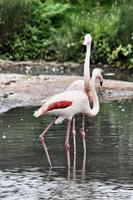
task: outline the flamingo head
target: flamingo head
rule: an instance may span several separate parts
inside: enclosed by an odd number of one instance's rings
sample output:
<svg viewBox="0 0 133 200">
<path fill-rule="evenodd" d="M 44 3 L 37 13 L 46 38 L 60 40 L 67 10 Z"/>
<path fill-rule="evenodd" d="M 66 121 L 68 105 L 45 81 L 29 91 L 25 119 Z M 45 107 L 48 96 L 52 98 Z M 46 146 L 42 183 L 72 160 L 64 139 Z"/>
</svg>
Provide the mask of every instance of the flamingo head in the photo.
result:
<svg viewBox="0 0 133 200">
<path fill-rule="evenodd" d="M 90 44 L 91 44 L 92 38 L 90 34 L 86 34 L 84 37 L 83 45 L 87 45 L 86 46 Z"/>
<path fill-rule="evenodd" d="M 92 76 L 95 80 L 96 84 L 99 83 L 100 83 L 101 88 L 103 84 L 103 77 L 101 73 L 102 73 L 102 69 L 96 68 L 95 68 L 92 73 Z"/>
</svg>

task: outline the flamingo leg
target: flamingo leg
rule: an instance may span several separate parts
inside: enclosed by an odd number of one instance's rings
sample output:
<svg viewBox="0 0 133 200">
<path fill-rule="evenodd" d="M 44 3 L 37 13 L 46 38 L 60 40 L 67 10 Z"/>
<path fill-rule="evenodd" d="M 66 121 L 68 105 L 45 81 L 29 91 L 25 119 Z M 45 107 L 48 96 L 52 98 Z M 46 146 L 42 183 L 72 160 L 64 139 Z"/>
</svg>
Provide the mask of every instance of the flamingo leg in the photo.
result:
<svg viewBox="0 0 133 200">
<path fill-rule="evenodd" d="M 82 167 L 82 178 L 85 179 L 85 175 L 86 165 L 86 152 L 84 152 L 83 162 Z"/>
<path fill-rule="evenodd" d="M 74 164 L 72 165 L 76 166 L 76 134 L 75 121 L 75 117 L 73 117 L 73 123 L 72 128 L 73 138 L 74 152 Z"/>
<path fill-rule="evenodd" d="M 69 138 L 70 134 L 71 122 L 73 120 L 68 120 L 67 130 L 66 135 L 65 145 L 67 156 L 68 169 L 70 169 L 70 149 Z"/>
<path fill-rule="evenodd" d="M 85 115 L 83 115 L 82 122 L 82 126 L 81 130 L 80 130 L 83 142 L 84 155 L 86 155 L 86 147 L 85 134 Z"/>
<path fill-rule="evenodd" d="M 50 166 L 51 168 L 52 166 L 51 161 L 48 151 L 44 138 L 45 135 L 48 131 L 53 125 L 56 119 L 55 117 L 54 119 L 46 128 L 40 135 L 39 138 L 41 142 L 43 147 L 46 154 L 47 159 Z"/>
</svg>

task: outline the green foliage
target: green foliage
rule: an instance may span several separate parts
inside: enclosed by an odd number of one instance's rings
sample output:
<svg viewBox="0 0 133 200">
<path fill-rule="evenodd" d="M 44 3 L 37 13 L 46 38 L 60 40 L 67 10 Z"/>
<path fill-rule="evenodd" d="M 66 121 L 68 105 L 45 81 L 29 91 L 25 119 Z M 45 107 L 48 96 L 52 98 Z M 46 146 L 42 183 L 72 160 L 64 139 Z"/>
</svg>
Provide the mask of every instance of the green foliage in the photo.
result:
<svg viewBox="0 0 133 200">
<path fill-rule="evenodd" d="M 70 7 L 66 4 L 62 5 L 63 4 L 56 3 L 55 5 L 53 1 L 48 0 L 44 3 L 38 0 L 30 1 L 25 0 L 22 5 L 20 0 L 18 1 L 12 0 L 12 2 L 9 0 L 1 0 L 1 4 L 2 4 L 1 8 L 5 9 L 4 14 L 1 13 L 0 22 L 0 32 L 3 32 L 1 39 L 0 52 L 11 59 L 20 60 L 43 58 L 47 59 L 50 57 L 52 60 L 52 55 L 54 55 L 53 41 L 52 38 L 57 29 L 62 23 L 65 19 L 64 12 Z M 20 18 L 16 19 L 18 16 L 13 14 L 17 12 L 16 11 L 20 14 Z M 6 19 L 2 24 L 3 19 L 9 18 L 6 23 Z M 20 13 L 19 10 L 24 10 Z M 9 7 L 7 6 L 9 2 Z M 11 12 L 14 11 L 14 13 Z"/>
<path fill-rule="evenodd" d="M 126 2 L 121 0 L 113 0 L 109 3 L 105 0 L 95 0 L 91 1 L 81 0 L 76 1 L 70 0 L 0 0 L 0 57 L 16 60 L 41 59 L 49 60 L 68 61 L 68 60 L 79 61 L 83 59 L 82 45 L 83 37 L 87 32 L 91 33 L 93 37 L 92 52 L 92 63 L 99 63 L 97 62 L 113 64 L 118 66 L 126 64 L 129 68 L 133 68 L 133 28 L 132 24 L 133 14 L 133 5 L 132 1 L 128 0 Z"/>
<path fill-rule="evenodd" d="M 116 48 L 113 50 L 111 55 L 110 56 L 110 61 L 111 61 L 115 60 L 119 58 L 119 54 L 124 57 L 126 58 L 128 56 L 132 53 L 132 48 L 131 44 L 129 44 L 125 47 L 124 47 L 121 45 Z"/>
</svg>

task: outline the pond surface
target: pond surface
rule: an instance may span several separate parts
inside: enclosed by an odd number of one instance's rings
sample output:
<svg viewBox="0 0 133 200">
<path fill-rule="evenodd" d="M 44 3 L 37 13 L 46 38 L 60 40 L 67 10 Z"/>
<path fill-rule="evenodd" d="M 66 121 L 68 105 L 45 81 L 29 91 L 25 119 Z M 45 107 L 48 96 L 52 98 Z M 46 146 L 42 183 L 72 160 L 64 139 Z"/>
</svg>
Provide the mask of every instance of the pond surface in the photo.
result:
<svg viewBox="0 0 133 200">
<path fill-rule="evenodd" d="M 124 101 L 117 101 L 102 103 L 100 113 L 95 118 L 87 119 L 86 117 L 86 134 L 87 150 L 86 165 L 83 164 L 83 157 L 82 141 L 79 132 L 81 117 L 77 116 L 77 145 L 78 149 L 77 154 L 77 164 L 75 168 L 73 166 L 73 146 L 72 137 L 70 138 L 71 150 L 71 171 L 67 170 L 67 164 L 64 146 L 65 139 L 66 121 L 61 125 L 56 125 L 51 129 L 46 137 L 46 141 L 50 154 L 53 166 L 52 170 L 49 170 L 47 161 L 41 145 L 38 139 L 38 135 L 43 129 L 52 119 L 51 117 L 35 118 L 32 116 L 34 108 L 20 108 L 14 109 L 6 113 L 0 115 L 0 182 L 0 199 L 5 200 L 39 200 L 43 199 L 58 200 L 100 200 L 98 199 L 111 200 L 133 199 L 133 105 L 132 100 L 126 100 Z"/>
</svg>

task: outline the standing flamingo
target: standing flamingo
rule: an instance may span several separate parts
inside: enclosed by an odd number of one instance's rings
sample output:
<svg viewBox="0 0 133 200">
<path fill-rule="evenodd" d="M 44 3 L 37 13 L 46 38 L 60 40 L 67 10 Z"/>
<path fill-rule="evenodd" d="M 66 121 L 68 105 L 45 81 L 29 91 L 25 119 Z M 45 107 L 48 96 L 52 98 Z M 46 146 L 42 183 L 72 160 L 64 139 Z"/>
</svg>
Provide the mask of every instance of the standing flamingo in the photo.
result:
<svg viewBox="0 0 133 200">
<path fill-rule="evenodd" d="M 84 65 L 84 80 L 77 80 L 75 81 L 67 87 L 66 91 L 76 90 L 84 92 L 87 94 L 91 102 L 93 103 L 93 91 L 91 91 L 91 86 L 92 82 L 90 76 L 90 56 L 91 46 L 92 38 L 90 34 L 86 34 L 84 38 L 83 46 L 84 44 L 86 47 L 86 53 Z M 82 121 L 82 125 L 81 130 L 80 130 L 83 141 L 84 154 L 86 154 L 86 150 L 85 133 L 85 117 L 83 113 Z M 76 137 L 75 123 L 75 119 L 73 116 L 73 126 L 72 130 L 73 134 L 74 150 L 75 156 L 76 154 L 76 141 L 75 137 Z M 100 85 L 102 82 L 103 77 L 102 79 L 101 71 L 99 70 L 97 70 L 97 74 L 96 81 L 97 82 L 101 80 Z"/>
<path fill-rule="evenodd" d="M 92 38 L 90 34 L 86 34 L 84 38 L 83 45 L 87 46 L 86 47 L 86 53 L 84 65 L 84 81 L 82 80 L 77 80 L 75 81 L 67 87 L 66 91 L 76 90 L 85 92 L 87 94 L 90 100 L 92 96 L 90 88 L 91 83 L 90 76 L 90 56 L 91 46 Z M 80 130 L 83 141 L 84 154 L 86 153 L 86 149 L 85 136 L 85 117 L 83 113 L 82 122 L 82 126 L 81 130 Z M 77 155 L 76 154 L 76 136 L 75 121 L 75 117 L 73 117 L 73 122 L 72 131 L 73 135 L 74 151 L 74 155 Z M 76 156 L 75 156 L 74 163 L 76 162 Z"/>
<path fill-rule="evenodd" d="M 69 137 L 70 133 L 71 123 L 73 116 L 79 113 L 81 113 L 91 117 L 96 115 L 99 111 L 99 102 L 95 87 L 95 80 L 97 76 L 97 73 L 99 73 L 99 69 L 97 69 L 93 71 L 92 78 L 91 91 L 93 91 L 93 108 L 91 108 L 88 95 L 85 94 L 85 92 L 73 90 L 74 91 L 66 91 L 53 96 L 44 103 L 34 114 L 35 117 L 38 117 L 44 114 L 54 115 L 60 118 L 55 118 L 48 126 L 39 137 L 45 151 L 50 167 L 52 167 L 51 161 L 50 158 L 45 142 L 44 137 L 47 132 L 49 129 L 54 123 L 56 124 L 61 122 L 66 119 L 68 120 L 65 145 L 66 149 L 67 155 L 68 168 L 70 168 L 70 152 Z"/>
</svg>

